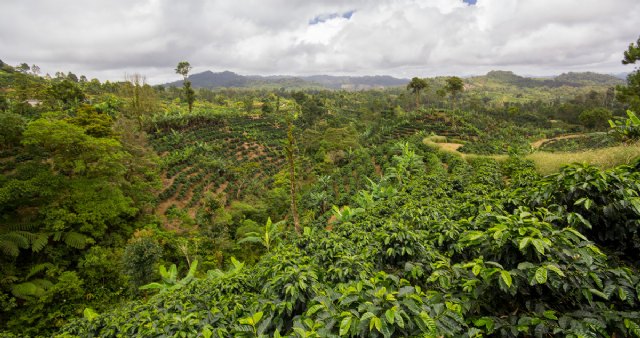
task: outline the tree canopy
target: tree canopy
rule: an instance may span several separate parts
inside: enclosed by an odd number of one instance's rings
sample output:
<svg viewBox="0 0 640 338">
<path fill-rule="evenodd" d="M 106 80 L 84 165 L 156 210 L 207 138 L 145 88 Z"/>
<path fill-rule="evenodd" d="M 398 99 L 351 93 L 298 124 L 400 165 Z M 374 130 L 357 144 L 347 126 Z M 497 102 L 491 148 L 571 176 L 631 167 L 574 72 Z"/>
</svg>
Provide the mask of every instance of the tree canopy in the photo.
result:
<svg viewBox="0 0 640 338">
<path fill-rule="evenodd" d="M 621 101 L 628 104 L 631 109 L 637 112 L 640 111 L 640 69 L 636 68 L 627 77 L 627 86 L 618 86 L 617 98 Z M 628 48 L 624 53 L 624 57 L 622 63 L 626 65 L 635 64 L 640 58 L 640 37 L 635 44 L 631 43 Z"/>
<path fill-rule="evenodd" d="M 182 61 L 178 63 L 178 64 L 175 70 L 176 73 L 182 75 L 184 80 L 183 81 L 183 86 L 184 98 L 188 105 L 190 113 L 192 111 L 193 105 L 195 101 L 195 91 L 191 88 L 191 83 L 188 79 L 188 74 L 192 68 L 188 61 Z"/>
<path fill-rule="evenodd" d="M 451 95 L 452 103 L 457 99 L 458 94 L 462 92 L 464 89 L 464 83 L 462 79 L 458 77 L 454 76 L 447 78 L 445 88 L 447 92 Z"/>
<path fill-rule="evenodd" d="M 180 61 L 182 62 L 179 62 L 175 69 L 175 72 L 178 74 L 182 75 L 185 81 L 187 79 L 188 75 L 192 68 L 189 62 L 185 61 Z"/>
<path fill-rule="evenodd" d="M 428 89 L 429 85 L 427 81 L 423 79 L 417 77 L 413 77 L 407 86 L 407 90 L 411 90 L 411 91 L 416 97 L 416 109 L 419 105 L 420 101 L 420 93 L 425 90 Z"/>
</svg>

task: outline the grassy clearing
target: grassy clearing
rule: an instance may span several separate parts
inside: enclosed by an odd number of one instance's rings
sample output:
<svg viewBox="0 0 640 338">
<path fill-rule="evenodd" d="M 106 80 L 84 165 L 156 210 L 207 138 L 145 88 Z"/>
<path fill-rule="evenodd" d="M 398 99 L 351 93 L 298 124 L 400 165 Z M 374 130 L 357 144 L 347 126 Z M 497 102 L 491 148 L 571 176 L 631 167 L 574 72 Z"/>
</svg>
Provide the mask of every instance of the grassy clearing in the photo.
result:
<svg viewBox="0 0 640 338">
<path fill-rule="evenodd" d="M 588 163 L 604 169 L 611 168 L 623 164 L 629 164 L 635 159 L 640 157 L 640 141 L 632 144 L 575 152 L 551 152 L 537 151 L 526 156 L 526 158 L 532 160 L 535 164 L 537 171 L 544 175 L 551 174 L 559 171 L 562 166 L 573 163 Z M 443 151 L 456 154 L 466 159 L 481 158 L 490 157 L 500 162 L 507 159 L 509 155 L 484 155 L 466 154 L 456 151 L 462 144 L 448 143 L 437 143 L 425 139 L 423 143 L 437 146 Z"/>
<path fill-rule="evenodd" d="M 536 152 L 527 156 L 527 158 L 533 160 L 538 171 L 543 174 L 550 174 L 558 171 L 564 165 L 577 162 L 581 163 L 585 162 L 599 167 L 604 169 L 613 167 L 618 165 L 631 163 L 634 159 L 640 157 L 640 142 L 628 145 L 620 145 L 606 148 L 576 152 L 557 152 L 553 153 L 545 152 Z"/>
<path fill-rule="evenodd" d="M 463 144 L 457 143 L 439 143 L 438 146 L 443 150 L 453 152 L 458 152 L 458 149 L 463 146 Z"/>
<path fill-rule="evenodd" d="M 423 139 L 423 142 L 426 143 L 430 142 L 431 143 L 445 143 L 447 142 L 447 138 L 446 136 L 432 135 Z"/>
<path fill-rule="evenodd" d="M 458 149 L 464 145 L 462 140 L 454 139 L 450 139 L 444 136 L 434 135 L 430 135 L 432 136 L 425 137 L 422 142 L 426 145 L 439 148 L 440 150 L 457 154 L 463 157 L 467 157 L 467 154 L 465 154 L 458 152 Z"/>
</svg>

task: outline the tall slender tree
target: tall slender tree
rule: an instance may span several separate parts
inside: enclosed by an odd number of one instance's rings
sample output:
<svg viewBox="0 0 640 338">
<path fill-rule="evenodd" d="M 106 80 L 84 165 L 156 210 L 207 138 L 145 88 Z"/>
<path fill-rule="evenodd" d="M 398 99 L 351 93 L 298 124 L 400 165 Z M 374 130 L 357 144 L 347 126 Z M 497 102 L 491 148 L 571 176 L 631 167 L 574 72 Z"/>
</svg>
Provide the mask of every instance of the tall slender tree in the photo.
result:
<svg viewBox="0 0 640 338">
<path fill-rule="evenodd" d="M 407 86 L 407 90 L 411 90 L 411 92 L 415 95 L 416 103 L 416 108 L 418 108 L 420 104 L 420 93 L 425 90 L 429 87 L 427 80 L 416 77 L 414 77 Z"/>
<path fill-rule="evenodd" d="M 464 83 L 462 79 L 456 76 L 452 76 L 454 77 L 449 77 L 446 81 L 445 90 L 450 93 L 452 102 L 452 110 L 453 108 L 454 110 L 455 106 L 454 104 L 457 99 L 458 93 L 462 92 L 464 89 Z"/>
<path fill-rule="evenodd" d="M 128 111 L 131 116 L 137 120 L 140 131 L 143 129 L 143 123 L 146 117 L 155 111 L 157 107 L 156 96 L 154 90 L 146 82 L 146 76 L 137 73 L 132 74 L 126 74 L 125 77 L 126 84 L 123 88 L 123 94 L 130 99 L 129 100 Z"/>
<path fill-rule="evenodd" d="M 285 102 L 281 104 L 279 95 L 276 103 L 278 116 L 281 110 L 284 112 L 287 124 L 287 142 L 285 146 L 285 151 L 289 168 L 290 182 L 291 211 L 295 230 L 298 235 L 301 231 L 299 217 L 297 207 L 297 196 L 295 170 L 295 138 L 293 132 L 293 121 L 299 116 L 300 107 L 294 102 Z"/>
<path fill-rule="evenodd" d="M 191 82 L 188 80 L 188 76 L 189 72 L 192 68 L 189 62 L 185 61 L 180 61 L 175 70 L 176 73 L 183 76 L 184 96 L 189 108 L 189 112 L 191 112 L 193 107 L 193 103 L 195 102 L 195 93 L 191 86 Z"/>
</svg>

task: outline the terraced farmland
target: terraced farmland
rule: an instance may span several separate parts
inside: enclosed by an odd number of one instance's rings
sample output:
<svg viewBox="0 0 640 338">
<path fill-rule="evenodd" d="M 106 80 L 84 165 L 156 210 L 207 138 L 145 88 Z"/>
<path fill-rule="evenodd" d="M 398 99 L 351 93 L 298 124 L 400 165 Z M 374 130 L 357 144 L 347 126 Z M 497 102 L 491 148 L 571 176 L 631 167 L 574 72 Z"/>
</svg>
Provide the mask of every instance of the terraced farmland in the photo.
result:
<svg viewBox="0 0 640 338">
<path fill-rule="evenodd" d="M 268 189 L 271 183 L 271 177 L 280 170 L 285 163 L 281 145 L 285 134 L 283 128 L 274 119 L 245 116 L 239 116 L 227 119 L 212 120 L 208 123 L 188 124 L 180 130 L 162 128 L 153 133 L 151 142 L 155 150 L 164 158 L 163 189 L 158 196 L 159 202 L 155 212 L 163 217 L 172 206 L 186 211 L 193 219 L 199 208 L 203 207 L 202 200 L 206 192 L 213 193 L 228 206 L 231 201 L 241 199 L 251 187 L 258 185 L 263 189 Z"/>
</svg>

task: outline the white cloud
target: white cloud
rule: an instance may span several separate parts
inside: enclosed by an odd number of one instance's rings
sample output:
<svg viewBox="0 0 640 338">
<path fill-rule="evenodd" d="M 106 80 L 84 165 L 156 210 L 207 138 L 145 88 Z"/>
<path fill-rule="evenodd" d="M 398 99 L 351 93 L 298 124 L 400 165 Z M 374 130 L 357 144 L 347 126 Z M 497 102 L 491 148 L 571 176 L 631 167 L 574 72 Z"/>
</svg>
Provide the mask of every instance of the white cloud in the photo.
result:
<svg viewBox="0 0 640 338">
<path fill-rule="evenodd" d="M 73 0 L 3 0 L 0 6 L 0 57 L 4 62 L 37 64 L 46 72 L 69 71 L 103 79 L 120 80 L 124 73 L 141 72 L 155 83 L 177 78 L 173 70 L 178 61 L 189 60 L 196 71 L 227 69 L 245 74 L 387 74 L 406 77 L 450 74 L 467 75 L 495 69 L 515 70 L 521 73 L 546 75 L 568 71 L 590 70 L 605 72 L 618 72 L 631 70 L 620 64 L 622 51 L 638 37 L 637 19 L 640 15 L 640 2 L 633 0 L 479 0 L 472 6 L 453 0 L 358 0 L 354 1 L 258 0 L 235 1 L 105 0 L 85 1 Z M 351 18 L 344 16 L 353 11 Z"/>
</svg>

